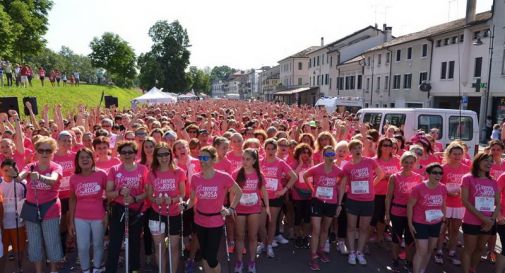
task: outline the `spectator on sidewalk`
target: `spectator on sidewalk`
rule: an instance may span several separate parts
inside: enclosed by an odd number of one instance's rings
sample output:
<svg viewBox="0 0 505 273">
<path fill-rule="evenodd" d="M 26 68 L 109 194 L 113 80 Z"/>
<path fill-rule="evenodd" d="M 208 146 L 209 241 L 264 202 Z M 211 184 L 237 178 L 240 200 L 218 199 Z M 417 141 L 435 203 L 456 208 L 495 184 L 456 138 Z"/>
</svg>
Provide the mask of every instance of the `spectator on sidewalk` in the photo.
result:
<svg viewBox="0 0 505 273">
<path fill-rule="evenodd" d="M 9 87 L 13 85 L 12 65 L 8 60 L 5 65 L 5 71 L 7 82 L 7 86 Z"/>
<path fill-rule="evenodd" d="M 39 78 L 41 82 L 42 87 L 44 87 L 44 82 L 46 74 L 46 73 L 45 69 L 41 66 L 40 66 L 38 74 L 39 74 Z"/>
</svg>

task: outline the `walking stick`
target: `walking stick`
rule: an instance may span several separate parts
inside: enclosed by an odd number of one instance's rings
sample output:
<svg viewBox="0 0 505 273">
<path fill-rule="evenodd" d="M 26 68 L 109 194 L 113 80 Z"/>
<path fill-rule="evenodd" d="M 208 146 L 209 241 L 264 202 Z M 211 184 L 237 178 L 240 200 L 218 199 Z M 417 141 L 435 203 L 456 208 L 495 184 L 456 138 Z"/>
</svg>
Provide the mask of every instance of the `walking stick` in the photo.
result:
<svg viewBox="0 0 505 273">
<path fill-rule="evenodd" d="M 125 273 L 129 273 L 129 206 L 128 202 L 125 202 L 124 217 L 125 222 L 124 231 L 124 237 L 125 255 Z M 128 194 L 124 197 L 128 197 L 130 195 Z"/>
<path fill-rule="evenodd" d="M 227 261 L 228 273 L 231 273 L 230 256 L 229 252 L 228 251 L 228 234 L 226 224 L 226 222 L 223 227 L 224 227 L 225 243 L 225 250 Z M 224 219 L 225 221 L 225 218 Z"/>
<path fill-rule="evenodd" d="M 169 210 L 170 202 L 168 202 L 169 197 L 167 193 L 165 193 L 165 201 L 167 208 L 167 223 L 168 247 L 169 263 L 170 271 L 168 272 L 173 273 L 172 264 L 172 252 L 171 247 L 170 228 L 170 221 Z"/>
<path fill-rule="evenodd" d="M 14 184 L 14 195 L 15 215 L 16 236 L 17 249 L 18 248 L 16 252 L 17 252 L 16 258 L 17 260 L 17 271 L 18 273 L 23 272 L 21 262 L 20 252 L 19 247 L 20 247 L 19 228 L 19 219 L 17 193 L 17 189 L 16 185 L 17 183 L 16 178 L 17 178 L 19 173 L 16 166 L 16 162 L 14 160 L 13 163 L 13 168 L 16 173 L 16 177 L 15 176 L 13 180 Z"/>
<path fill-rule="evenodd" d="M 184 216 L 184 210 L 182 210 L 181 213 L 181 237 L 180 235 L 181 243 L 181 257 L 184 258 L 184 240 L 183 242 L 184 234 L 183 235 L 184 228 L 184 220 L 183 214 Z M 180 197 L 179 203 L 182 203 L 183 201 L 182 197 Z"/>
<path fill-rule="evenodd" d="M 162 270 L 162 242 L 160 239 L 158 246 L 159 246 L 158 255 L 159 253 L 158 260 L 159 272 L 163 271 Z M 161 203 L 158 206 L 159 210 L 158 217 L 159 215 L 158 219 L 159 227 L 158 231 L 161 232 L 161 212 L 162 208 Z M 159 198 L 162 198 L 162 194 L 160 192 L 159 194 Z"/>
</svg>

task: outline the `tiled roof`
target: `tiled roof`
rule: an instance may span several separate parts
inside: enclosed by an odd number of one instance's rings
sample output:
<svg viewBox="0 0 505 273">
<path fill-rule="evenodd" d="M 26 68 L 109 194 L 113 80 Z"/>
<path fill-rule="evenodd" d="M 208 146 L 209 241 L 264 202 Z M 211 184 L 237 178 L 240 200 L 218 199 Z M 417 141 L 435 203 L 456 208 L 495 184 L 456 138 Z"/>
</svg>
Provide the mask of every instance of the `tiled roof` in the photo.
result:
<svg viewBox="0 0 505 273">
<path fill-rule="evenodd" d="M 312 46 L 294 54 L 279 61 L 277 62 L 281 62 L 288 59 L 293 58 L 302 58 L 306 57 L 307 53 L 308 53 L 321 47 L 319 46 Z"/>
</svg>

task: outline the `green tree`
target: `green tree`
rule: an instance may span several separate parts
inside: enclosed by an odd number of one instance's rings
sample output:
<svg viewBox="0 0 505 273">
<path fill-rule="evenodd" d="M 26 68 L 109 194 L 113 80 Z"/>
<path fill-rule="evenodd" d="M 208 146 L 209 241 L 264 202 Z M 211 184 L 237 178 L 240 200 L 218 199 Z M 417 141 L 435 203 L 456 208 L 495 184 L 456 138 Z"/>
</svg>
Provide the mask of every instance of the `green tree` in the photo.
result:
<svg viewBox="0 0 505 273">
<path fill-rule="evenodd" d="M 210 94 L 211 89 L 210 72 L 198 68 L 192 65 L 189 69 L 188 75 L 190 79 L 191 83 L 190 89 L 193 89 L 195 92 L 195 94 L 203 93 L 208 94 Z"/>
<path fill-rule="evenodd" d="M 136 76 L 136 57 L 134 51 L 127 42 L 122 39 L 118 34 L 107 32 L 100 38 L 95 37 L 90 44 L 92 51 L 89 55 L 89 57 L 93 66 L 106 69 L 107 73 L 115 84 L 122 87 L 130 87 L 132 86 Z"/>
<path fill-rule="evenodd" d="M 210 73 L 210 78 L 211 82 L 216 81 L 222 80 L 226 79 L 229 75 L 230 74 L 236 71 L 236 69 L 234 69 L 228 66 L 224 65 L 222 66 L 217 66 L 213 67 Z"/>
<path fill-rule="evenodd" d="M 139 57 L 140 77 L 140 83 L 142 88 L 149 88 L 155 85 L 159 87 L 163 87 L 165 91 L 176 92 L 182 92 L 188 89 L 190 85 L 189 77 L 185 71 L 189 64 L 190 51 L 188 49 L 190 46 L 187 32 L 177 20 L 169 24 L 167 21 L 157 21 L 149 30 L 149 35 L 153 42 L 151 49 L 148 53 L 143 54 Z"/>
<path fill-rule="evenodd" d="M 12 57 L 13 49 L 13 42 L 15 38 L 15 34 L 13 32 L 13 28 L 11 19 L 9 15 L 4 10 L 4 8 L 1 4 L 0 7 L 0 56 Z"/>
</svg>

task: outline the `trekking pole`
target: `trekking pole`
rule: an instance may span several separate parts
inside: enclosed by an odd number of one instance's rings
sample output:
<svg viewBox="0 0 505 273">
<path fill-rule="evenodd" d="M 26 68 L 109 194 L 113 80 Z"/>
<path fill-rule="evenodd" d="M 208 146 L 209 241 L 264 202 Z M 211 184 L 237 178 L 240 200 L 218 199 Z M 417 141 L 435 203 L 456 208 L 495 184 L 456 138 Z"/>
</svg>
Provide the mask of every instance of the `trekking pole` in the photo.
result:
<svg viewBox="0 0 505 273">
<path fill-rule="evenodd" d="M 181 213 L 181 245 L 181 257 L 184 258 L 184 232 L 183 234 L 184 228 L 184 220 L 183 214 L 184 216 L 184 210 L 182 210 Z M 183 201 L 182 197 L 179 198 L 180 203 L 184 202 Z"/>
<path fill-rule="evenodd" d="M 17 188 L 16 184 L 17 184 L 16 178 L 17 178 L 19 173 L 16 167 L 16 163 L 17 162 L 13 161 L 13 168 L 16 173 L 16 177 L 13 178 L 14 186 L 14 195 L 15 215 L 16 236 L 16 241 L 18 249 L 16 249 L 17 269 L 17 273 L 23 272 L 21 262 L 20 252 L 19 247 L 20 247 L 19 228 L 19 218 L 18 207 Z"/>
<path fill-rule="evenodd" d="M 124 229 L 124 238 L 125 256 L 125 273 L 129 273 L 129 206 L 128 202 L 125 202 L 124 215 L 125 224 Z M 129 197 L 129 192 L 128 194 L 124 197 Z"/>
<path fill-rule="evenodd" d="M 231 273 L 231 266 L 230 259 L 230 255 L 228 251 L 228 234 L 226 225 L 226 221 L 223 227 L 224 227 L 225 245 L 225 250 L 227 261 L 228 273 Z M 223 220 L 227 219 L 224 216 Z"/>
<path fill-rule="evenodd" d="M 172 273 L 173 272 L 172 267 L 172 252 L 171 247 L 170 228 L 170 217 L 169 212 L 170 202 L 168 202 L 169 197 L 167 193 L 165 193 L 165 201 L 167 208 L 167 223 L 168 247 L 169 263 L 170 271 L 168 272 Z"/>
<path fill-rule="evenodd" d="M 159 272 L 162 272 L 162 242 L 160 239 L 158 246 L 159 247 L 158 254 L 159 254 L 158 259 Z M 159 211 L 158 216 L 158 231 L 161 232 L 161 212 L 162 208 L 161 203 L 158 205 Z M 162 193 L 159 193 L 159 197 L 161 200 L 162 196 Z"/>
</svg>

